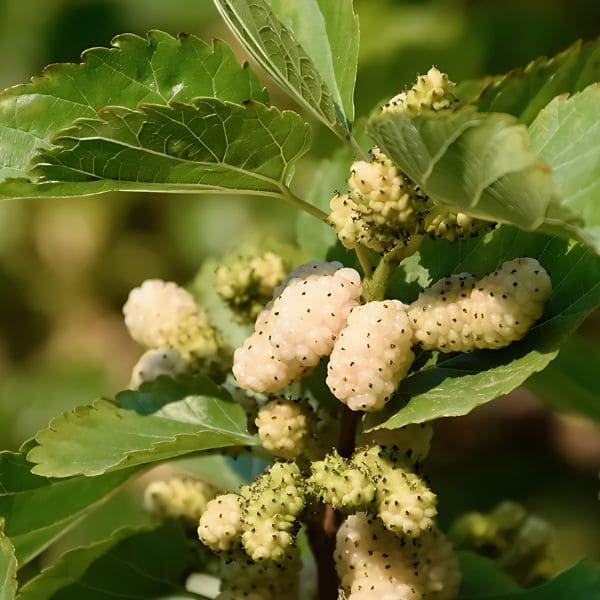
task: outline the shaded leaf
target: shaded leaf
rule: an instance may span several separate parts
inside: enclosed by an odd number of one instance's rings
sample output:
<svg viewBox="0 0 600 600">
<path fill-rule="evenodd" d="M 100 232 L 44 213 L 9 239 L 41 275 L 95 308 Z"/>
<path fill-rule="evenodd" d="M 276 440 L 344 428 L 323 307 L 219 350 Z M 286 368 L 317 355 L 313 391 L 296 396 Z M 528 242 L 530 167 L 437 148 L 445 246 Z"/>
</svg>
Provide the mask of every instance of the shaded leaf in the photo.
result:
<svg viewBox="0 0 600 600">
<path fill-rule="evenodd" d="M 98 112 L 102 119 L 83 119 L 54 139 L 56 145 L 53 149 L 42 152 L 36 157 L 33 172 L 40 177 L 41 185 L 61 190 L 71 186 L 93 194 L 99 184 L 103 190 L 108 180 L 110 189 L 125 190 L 216 192 L 235 190 L 279 195 L 292 174 L 293 162 L 306 151 L 310 132 L 308 125 L 294 112 L 282 112 L 255 102 L 245 107 L 211 98 L 197 98 L 193 104 L 143 105 L 140 111 L 118 108 L 107 108 Z"/>
<path fill-rule="evenodd" d="M 586 237 L 579 228 L 580 220 L 567 206 L 563 206 L 549 166 L 537 156 L 530 146 L 526 127 L 511 115 L 498 113 L 480 113 L 470 105 L 454 111 L 412 115 L 405 112 L 381 113 L 373 117 L 369 123 L 370 133 L 384 152 L 391 157 L 406 174 L 421 186 L 426 193 L 439 203 L 451 206 L 478 218 L 516 225 L 525 230 L 539 230 L 568 237 Z"/>
<path fill-rule="evenodd" d="M 534 375 L 527 380 L 525 384 L 527 388 L 536 394 L 540 399 L 559 410 L 567 412 L 574 412 L 596 420 L 600 422 L 600 396 L 598 392 L 598 365 L 600 365 L 600 351 L 598 344 L 581 337 L 574 337 L 566 342 L 561 348 L 556 359 L 551 362 L 542 373 Z"/>
<path fill-rule="evenodd" d="M 517 592 L 521 590 L 514 580 L 501 570 L 497 563 L 490 559 L 471 552 L 461 551 L 458 554 L 462 578 L 459 596 L 459 600 L 468 600 L 483 597 L 490 594 L 499 593 L 508 593 Z"/>
<path fill-rule="evenodd" d="M 29 452 L 28 460 L 37 464 L 32 471 L 37 474 L 56 477 L 66 477 L 79 474 L 92 475 L 172 458 L 199 451 L 232 446 L 257 444 L 256 438 L 246 431 L 246 415 L 242 407 L 232 402 L 205 396 L 189 396 L 182 400 L 168 404 L 163 409 L 165 416 L 152 415 L 142 416 L 131 410 L 125 410 L 106 400 L 98 400 L 90 406 L 82 406 L 53 420 L 48 427 L 35 435 L 38 445 Z"/>
<path fill-rule="evenodd" d="M 358 25 L 349 0 L 330 2 L 323 0 L 306 0 L 301 3 L 286 3 L 275 0 L 215 0 L 216 6 L 230 28 L 247 50 L 282 88 L 339 135 L 346 136 L 352 119 L 352 95 L 356 70 Z M 296 34 L 281 21 L 282 17 L 287 24 L 295 29 Z M 344 34 L 350 34 L 349 39 L 343 39 Z"/>
<path fill-rule="evenodd" d="M 583 219 L 585 234 L 600 251 L 600 203 L 598 199 L 600 195 L 600 124 L 598 117 L 600 110 L 600 86 L 595 84 L 570 97 L 563 96 L 556 98 L 539 113 L 529 129 L 532 148 L 552 167 L 554 180 L 562 198 L 562 204 L 570 209 Z M 600 65 L 600 44 L 597 46 L 597 60 Z M 600 80 L 600 66 L 598 76 Z"/>
<path fill-rule="evenodd" d="M 0 182 L 10 178 L 28 178 L 28 165 L 39 150 L 48 148 L 54 135 L 80 118 L 94 118 L 98 110 L 108 105 L 135 108 L 141 103 L 189 102 L 197 96 L 213 96 L 221 100 L 241 103 L 248 100 L 266 101 L 267 97 L 253 73 L 245 66 L 240 66 L 229 48 L 221 42 L 216 42 L 211 48 L 194 36 L 182 36 L 176 39 L 163 32 L 151 31 L 146 39 L 130 34 L 118 36 L 113 41 L 113 48 L 94 48 L 84 52 L 82 64 L 58 64 L 47 67 L 42 76 L 33 78 L 31 83 L 9 88 L 0 95 Z M 0 183 L 0 197 L 36 196 L 36 187 Z M 55 190 L 56 194 L 78 194 L 77 190 Z"/>
<path fill-rule="evenodd" d="M 544 107 L 558 95 L 579 92 L 591 84 L 600 81 L 600 38 L 585 43 L 577 42 L 569 48 L 551 58 L 539 57 L 523 68 L 516 69 L 499 78 L 494 78 L 481 93 L 476 101 L 477 108 L 482 111 L 510 113 L 526 124 L 530 124 Z"/>
<path fill-rule="evenodd" d="M 104 501 L 106 497 L 131 476 L 134 470 L 130 469 L 94 478 L 79 477 L 63 481 L 54 481 L 32 474 L 29 470 L 34 466 L 25 459 L 25 451 L 20 453 L 6 451 L 0 454 L 0 481 L 2 485 L 0 496 L 0 516 L 6 520 L 5 531 L 12 539 L 19 565 L 27 563 Z"/>
<path fill-rule="evenodd" d="M 3 533 L 3 523 L 0 518 L 0 600 L 12 600 L 16 597 L 17 585 L 17 562 L 14 549 L 10 539 Z"/>
<path fill-rule="evenodd" d="M 21 588 L 19 600 L 105 600 L 113 597 L 138 599 L 143 598 L 158 598 L 181 590 L 187 567 L 188 542 L 180 528 L 170 522 L 157 529 L 151 530 L 122 529 L 109 538 L 84 547 L 67 552 Z"/>
<path fill-rule="evenodd" d="M 382 412 L 369 414 L 366 420 L 367 427 L 395 428 L 411 423 L 426 421 L 441 417 L 465 415 L 478 406 L 514 389 L 523 383 L 528 377 L 544 368 L 555 358 L 562 343 L 578 326 L 588 313 L 600 303 L 600 258 L 589 249 L 576 245 L 569 246 L 567 242 L 559 238 L 523 232 L 511 227 L 503 227 L 476 240 L 454 244 L 428 241 L 421 247 L 419 264 L 410 263 L 411 271 L 407 272 L 403 264 L 398 277 L 411 281 L 418 267 L 420 281 L 426 285 L 452 273 L 467 271 L 480 276 L 494 270 L 503 262 L 518 257 L 527 256 L 536 257 L 551 275 L 553 291 L 542 318 L 535 324 L 523 339 L 499 350 L 478 350 L 464 354 L 440 354 L 436 364 L 428 364 L 403 380 L 396 395 Z M 414 285 L 395 280 L 392 295 L 406 302 L 412 301 L 418 293 Z"/>
</svg>

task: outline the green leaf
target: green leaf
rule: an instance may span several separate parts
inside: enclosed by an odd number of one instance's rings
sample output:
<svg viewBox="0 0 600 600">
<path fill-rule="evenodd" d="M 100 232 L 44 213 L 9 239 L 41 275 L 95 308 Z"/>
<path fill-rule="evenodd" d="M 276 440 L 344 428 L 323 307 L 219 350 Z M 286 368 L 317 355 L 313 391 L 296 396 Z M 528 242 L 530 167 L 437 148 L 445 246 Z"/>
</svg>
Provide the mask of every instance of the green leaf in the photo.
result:
<svg viewBox="0 0 600 600">
<path fill-rule="evenodd" d="M 589 560 L 585 560 L 564 571 L 553 579 L 539 586 L 533 588 L 517 590 L 497 590 L 486 593 L 478 593 L 460 596 L 460 600 L 580 600 L 595 600 L 598 596 L 600 588 L 600 565 Z"/>
<path fill-rule="evenodd" d="M 57 132 L 69 126 L 78 118 L 94 118 L 98 110 L 108 105 L 134 109 L 141 103 L 167 104 L 171 102 L 189 102 L 198 96 L 212 96 L 224 101 L 241 103 L 250 100 L 267 101 L 266 92 L 260 87 L 254 74 L 245 65 L 240 67 L 229 47 L 218 41 L 211 48 L 194 36 L 181 36 L 176 39 L 163 32 L 151 31 L 146 39 L 130 34 L 118 36 L 113 41 L 113 49 L 94 48 L 84 52 L 82 64 L 58 64 L 47 67 L 42 76 L 33 78 L 31 83 L 9 88 L 0 95 L 0 182 L 11 178 L 28 178 L 28 165 L 39 150 L 49 148 L 51 140 Z M 25 185 L 22 190 L 13 183 L 0 185 L 0 197 L 35 195 L 35 189 Z"/>
<path fill-rule="evenodd" d="M 53 420 L 48 427 L 35 435 L 38 445 L 29 452 L 28 459 L 37 465 L 31 471 L 41 475 L 56 477 L 66 477 L 79 474 L 96 475 L 137 465 L 173 458 L 194 452 L 232 446 L 257 445 L 257 439 L 246 431 L 246 415 L 241 406 L 230 401 L 206 396 L 189 396 L 181 400 L 167 404 L 158 412 L 149 416 L 142 416 L 133 411 L 121 409 L 110 401 L 101 399 L 88 406 L 82 406 Z"/>
<path fill-rule="evenodd" d="M 532 148 L 551 166 L 555 183 L 562 197 L 562 205 L 570 209 L 582 218 L 584 225 L 584 233 L 600 251 L 600 203 L 598 199 L 600 192 L 600 123 L 597 118 L 600 111 L 600 85 L 594 84 L 570 97 L 562 96 L 556 98 L 539 113 L 529 129 Z M 596 51 L 598 65 L 600 65 L 600 43 Z M 600 80 L 600 66 L 598 66 L 598 77 Z"/>
<path fill-rule="evenodd" d="M 350 154 L 346 150 L 336 153 L 333 158 L 321 161 L 318 165 L 311 169 L 311 182 L 304 198 L 310 203 L 328 214 L 330 210 L 329 204 L 336 191 L 344 191 L 347 187 L 347 181 L 351 159 Z M 308 214 L 299 212 L 296 223 L 296 236 L 298 244 L 305 254 L 312 259 L 318 259 L 325 260 L 329 251 L 337 243 L 337 237 L 335 231 L 332 227 Z"/>
<path fill-rule="evenodd" d="M 533 392 L 542 400 L 557 409 L 566 412 L 577 413 L 596 420 L 600 422 L 600 398 L 598 394 L 598 365 L 600 365 L 600 349 L 597 344 L 582 337 L 574 337 L 566 342 L 561 348 L 556 359 L 549 364 L 542 373 L 533 375 L 525 383 L 526 387 Z"/>
<path fill-rule="evenodd" d="M 511 593 L 520 591 L 521 588 L 516 584 L 512 578 L 502 571 L 496 562 L 487 558 L 471 552 L 463 551 L 458 553 L 462 578 L 459 596 L 459 600 L 468 600 L 483 597 L 495 593 Z"/>
<path fill-rule="evenodd" d="M 342 137 L 347 136 L 353 117 L 353 92 L 358 52 L 358 21 L 353 12 L 351 0 L 307 0 L 288 2 L 276 0 L 215 0 L 215 4 L 228 25 L 248 51 L 279 85 L 315 116 Z"/>
<path fill-rule="evenodd" d="M 101 119 L 82 119 L 73 127 L 62 132 L 53 140 L 56 146 L 39 154 L 34 160 L 32 172 L 40 178 L 39 194 L 54 195 L 63 193 L 95 193 L 109 190 L 129 190 L 201 192 L 237 191 L 279 196 L 292 175 L 293 162 L 307 150 L 310 128 L 296 113 L 279 111 L 253 102 L 244 107 L 212 98 L 197 98 L 192 105 L 173 103 L 169 106 L 142 105 L 140 112 L 118 107 L 101 109 Z"/>
<path fill-rule="evenodd" d="M 98 506 L 115 490 L 133 474 L 134 470 L 130 469 L 94 478 L 79 477 L 63 481 L 53 481 L 30 473 L 33 464 L 27 462 L 24 451 L 20 453 L 4 451 L 0 455 L 0 516 L 6 520 L 5 528 L 14 545 L 17 558 L 21 566 L 31 560 Z"/>
<path fill-rule="evenodd" d="M 571 245 L 559 238 L 523 232 L 511 227 L 503 227 L 478 239 L 453 244 L 429 240 L 421 247 L 419 264 L 403 262 L 391 294 L 406 302 L 411 302 L 419 291 L 411 283 L 417 276 L 424 285 L 453 273 L 468 271 L 480 276 L 494 270 L 503 262 L 518 257 L 527 256 L 536 257 L 552 277 L 553 291 L 542 317 L 522 340 L 500 350 L 479 350 L 465 354 L 440 354 L 436 364 L 429 364 L 408 376 L 400 385 L 398 392 L 383 411 L 366 416 L 366 426 L 372 428 L 393 428 L 443 417 L 464 415 L 478 406 L 515 389 L 534 373 L 541 371 L 555 358 L 562 343 L 578 326 L 588 313 L 600 303 L 600 258 L 590 250 L 579 245 Z"/>
<path fill-rule="evenodd" d="M 525 67 L 514 70 L 499 78 L 495 78 L 481 93 L 476 102 L 478 109 L 487 112 L 499 112 L 510 113 L 526 124 L 530 124 L 545 106 L 558 95 L 579 92 L 591 84 L 600 81 L 600 38 L 585 43 L 577 42 L 566 50 L 549 59 L 545 57 L 538 58 Z"/>
<path fill-rule="evenodd" d="M 147 530 L 122 529 L 111 537 L 82 548 L 78 548 L 66 553 L 21 588 L 18 600 L 104 600 L 108 598 L 138 599 L 158 598 L 182 590 L 187 567 L 188 542 L 181 529 L 172 523 L 168 523 L 157 529 Z"/>
<path fill-rule="evenodd" d="M 3 533 L 3 523 L 0 518 L 0 600 L 12 600 L 16 597 L 17 585 L 17 560 L 15 556 L 15 551 L 10 539 Z"/>
<path fill-rule="evenodd" d="M 511 115 L 498 113 L 480 113 L 470 105 L 454 111 L 412 115 L 405 112 L 381 113 L 370 119 L 369 128 L 371 135 L 384 152 L 391 157 L 406 174 L 417 183 L 437 202 L 457 208 L 473 216 L 492 221 L 513 224 L 525 230 L 539 230 L 567 237 L 586 237 L 578 227 L 580 220 L 567 206 L 563 206 L 549 166 L 537 156 L 530 146 L 526 127 Z"/>
</svg>

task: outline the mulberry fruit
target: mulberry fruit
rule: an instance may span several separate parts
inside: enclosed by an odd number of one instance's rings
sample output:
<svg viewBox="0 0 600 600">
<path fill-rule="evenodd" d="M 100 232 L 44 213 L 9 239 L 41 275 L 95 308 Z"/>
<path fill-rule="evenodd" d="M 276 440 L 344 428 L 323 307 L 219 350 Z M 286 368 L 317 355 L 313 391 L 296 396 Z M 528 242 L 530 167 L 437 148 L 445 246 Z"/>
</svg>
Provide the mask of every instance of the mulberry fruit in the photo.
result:
<svg viewBox="0 0 600 600">
<path fill-rule="evenodd" d="M 228 551 L 240 544 L 242 531 L 242 514 L 243 498 L 237 494 L 230 493 L 217 496 L 208 503 L 200 519 L 198 529 L 198 536 L 203 543 L 214 551 Z"/>
<path fill-rule="evenodd" d="M 188 366 L 179 353 L 173 348 L 165 347 L 146 351 L 140 358 L 133 369 L 129 385 L 130 389 L 136 389 L 143 383 L 147 381 L 151 381 L 162 375 L 173 376 L 187 372 Z"/>
<path fill-rule="evenodd" d="M 373 302 L 354 308 L 350 314 L 346 327 L 341 331 L 333 349 L 328 366 L 327 384 L 333 395 L 353 410 L 375 411 L 383 407 L 407 372 L 414 358 L 411 348 L 413 335 L 405 305 L 395 299 L 378 302 Z"/>
<path fill-rule="evenodd" d="M 260 408 L 255 422 L 262 445 L 266 449 L 276 457 L 291 460 L 303 454 L 311 434 L 312 417 L 308 403 L 295 400 L 276 399 L 268 402 Z"/>
<path fill-rule="evenodd" d="M 427 424 L 412 424 L 396 429 L 380 429 L 361 434 L 359 441 L 359 445 L 379 445 L 391 459 L 394 464 L 405 465 L 413 465 L 421 462 L 428 456 L 433 431 L 431 426 Z"/>
</svg>

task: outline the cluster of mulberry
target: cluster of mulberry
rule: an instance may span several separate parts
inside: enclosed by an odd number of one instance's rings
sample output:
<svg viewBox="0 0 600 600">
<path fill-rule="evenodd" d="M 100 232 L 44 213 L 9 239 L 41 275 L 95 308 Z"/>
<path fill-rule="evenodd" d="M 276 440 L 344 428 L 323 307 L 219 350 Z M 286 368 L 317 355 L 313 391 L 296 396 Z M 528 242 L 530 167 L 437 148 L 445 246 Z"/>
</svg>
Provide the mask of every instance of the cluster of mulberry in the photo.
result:
<svg viewBox="0 0 600 600">
<path fill-rule="evenodd" d="M 281 283 L 287 273 L 288 268 L 283 258 L 274 252 L 255 253 L 248 252 L 236 254 L 227 258 L 216 270 L 216 291 L 242 322 L 252 322 L 270 300 L 276 287 Z"/>
<path fill-rule="evenodd" d="M 409 315 L 414 331 L 414 340 L 427 349 L 435 349 L 445 352 L 460 351 L 464 352 L 479 348 L 500 348 L 522 338 L 534 322 L 540 318 L 551 291 L 551 281 L 547 273 L 534 258 L 519 258 L 505 263 L 496 271 L 478 280 L 468 273 L 453 275 L 439 281 L 421 293 L 418 299 L 409 306 Z"/>
<path fill-rule="evenodd" d="M 134 369 L 131 384 L 136 386 L 161 374 L 175 375 L 183 371 L 183 365 L 192 370 L 205 366 L 210 372 L 219 369 L 223 361 L 221 337 L 211 324 L 207 314 L 195 301 L 190 293 L 173 282 L 154 279 L 145 281 L 141 286 L 132 290 L 123 308 L 125 324 L 132 338 L 141 345 L 156 352 L 144 354 Z"/>
</svg>

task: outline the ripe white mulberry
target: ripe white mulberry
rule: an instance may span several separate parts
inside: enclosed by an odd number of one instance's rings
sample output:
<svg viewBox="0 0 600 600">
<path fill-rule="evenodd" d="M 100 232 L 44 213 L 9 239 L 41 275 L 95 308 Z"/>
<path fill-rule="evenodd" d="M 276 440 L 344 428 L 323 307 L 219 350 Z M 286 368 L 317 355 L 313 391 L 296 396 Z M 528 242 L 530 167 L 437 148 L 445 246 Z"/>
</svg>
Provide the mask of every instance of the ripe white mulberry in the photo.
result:
<svg viewBox="0 0 600 600">
<path fill-rule="evenodd" d="M 313 462 L 311 466 L 311 476 L 306 482 L 312 494 L 323 502 L 330 505 L 339 510 L 350 513 L 368 509 L 374 500 L 376 490 L 375 486 L 368 476 L 349 460 L 341 457 L 335 450 L 322 460 Z"/>
<path fill-rule="evenodd" d="M 333 349 L 328 366 L 327 384 L 333 395 L 353 410 L 375 411 L 382 408 L 406 374 L 414 358 L 411 348 L 413 333 L 406 310 L 406 306 L 398 300 L 377 301 L 353 308 L 345 328 L 341 331 Z"/>
<path fill-rule="evenodd" d="M 379 429 L 361 434 L 359 438 L 359 445 L 379 445 L 395 464 L 401 465 L 406 464 L 411 465 L 422 462 L 428 455 L 433 431 L 430 424 L 412 424 L 396 429 Z"/>
<path fill-rule="evenodd" d="M 309 441 L 311 434 L 312 417 L 310 407 L 307 402 L 297 400 L 275 399 L 268 402 L 259 409 L 255 422 L 262 445 L 266 449 L 276 457 L 291 460 L 303 454 Z"/>
<path fill-rule="evenodd" d="M 150 483 L 146 488 L 144 495 L 144 507 L 148 513 L 164 518 L 181 518 L 194 526 L 206 509 L 209 502 L 215 493 L 211 487 L 200 481 L 175 477 L 164 480 L 157 480 Z"/>
<path fill-rule="evenodd" d="M 439 530 L 435 529 L 417 540 L 411 541 L 397 536 L 386 530 L 378 519 L 370 517 L 363 513 L 358 513 L 347 518 L 337 533 L 335 554 L 336 568 L 346 600 L 414 600 L 418 598 L 424 600 L 455 600 L 458 594 L 460 576 L 457 559 L 451 547 Z"/>
<path fill-rule="evenodd" d="M 230 493 L 220 495 L 211 500 L 207 505 L 199 520 L 198 535 L 201 541 L 214 551 L 228 551 L 241 544 L 242 524 L 242 508 L 244 500 L 239 494 Z"/>
<path fill-rule="evenodd" d="M 162 375 L 166 375 L 173 376 L 187 372 L 188 366 L 179 353 L 173 348 L 165 347 L 155 349 L 147 350 L 139 359 L 133 369 L 129 385 L 130 389 L 136 389 L 143 383 L 147 381 L 151 381 Z"/>
<path fill-rule="evenodd" d="M 468 351 L 477 348 L 500 348 L 522 338 L 534 322 L 542 315 L 545 303 L 551 292 L 551 282 L 547 273 L 534 258 L 519 258 L 505 263 L 496 271 L 477 281 L 467 273 L 451 276 L 441 280 L 420 294 L 417 300 L 410 305 L 409 314 L 415 334 L 415 341 L 420 342 L 425 349 L 437 349 L 443 352 Z"/>
<path fill-rule="evenodd" d="M 154 279 L 143 282 L 141 286 L 132 290 L 123 308 L 125 323 L 133 339 L 146 348 L 156 348 L 171 347 L 178 351 L 184 360 L 189 363 L 194 363 L 217 355 L 219 348 L 219 337 L 209 320 L 208 316 L 202 308 L 198 306 L 190 293 L 173 282 Z"/>
<path fill-rule="evenodd" d="M 288 551 L 294 545 L 294 538 L 299 526 L 297 519 L 304 507 L 305 497 L 303 477 L 298 466 L 294 463 L 275 463 L 248 488 L 244 493 L 246 499 L 243 511 L 243 524 L 242 543 L 248 555 L 255 561 L 265 559 L 277 562 L 284 560 Z"/>
</svg>

